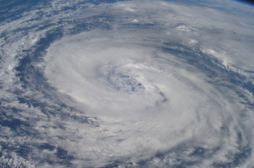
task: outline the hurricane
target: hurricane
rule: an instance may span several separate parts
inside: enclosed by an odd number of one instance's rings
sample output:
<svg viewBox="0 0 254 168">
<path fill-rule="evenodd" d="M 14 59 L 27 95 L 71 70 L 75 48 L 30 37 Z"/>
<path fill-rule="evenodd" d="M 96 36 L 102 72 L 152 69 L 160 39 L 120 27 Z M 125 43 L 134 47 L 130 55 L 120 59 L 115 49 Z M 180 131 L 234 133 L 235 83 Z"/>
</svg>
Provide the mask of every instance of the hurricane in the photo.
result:
<svg viewBox="0 0 254 168">
<path fill-rule="evenodd" d="M 42 1 L 10 1 L 0 0 L 0 147 L 0 168 L 148 168 L 253 168 L 254 128 L 254 15 L 253 6 L 239 1 L 202 0 L 157 0 L 84 0 L 66 1 L 62 0 Z"/>
</svg>

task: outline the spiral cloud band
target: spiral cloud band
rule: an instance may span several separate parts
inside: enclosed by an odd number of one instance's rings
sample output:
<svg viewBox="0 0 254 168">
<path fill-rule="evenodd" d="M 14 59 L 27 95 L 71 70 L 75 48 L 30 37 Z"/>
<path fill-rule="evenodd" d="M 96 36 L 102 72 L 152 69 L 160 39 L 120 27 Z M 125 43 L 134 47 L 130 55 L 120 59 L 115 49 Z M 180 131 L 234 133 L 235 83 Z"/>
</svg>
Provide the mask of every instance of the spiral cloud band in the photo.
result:
<svg viewBox="0 0 254 168">
<path fill-rule="evenodd" d="M 18 8 L 19 15 L 15 14 L 16 10 L 2 15 L 0 19 L 0 124 L 0 167 L 28 168 L 39 167 L 123 167 L 218 168 L 233 168 L 237 167 L 254 168 L 253 152 L 254 142 L 253 136 L 254 122 L 254 65 L 254 39 L 254 15 L 252 7 L 237 2 L 223 1 L 152 1 L 148 0 L 134 1 L 72 1 L 55 0 L 42 2 L 26 2 Z M 3 12 L 13 4 L 11 2 L 0 8 Z"/>
</svg>

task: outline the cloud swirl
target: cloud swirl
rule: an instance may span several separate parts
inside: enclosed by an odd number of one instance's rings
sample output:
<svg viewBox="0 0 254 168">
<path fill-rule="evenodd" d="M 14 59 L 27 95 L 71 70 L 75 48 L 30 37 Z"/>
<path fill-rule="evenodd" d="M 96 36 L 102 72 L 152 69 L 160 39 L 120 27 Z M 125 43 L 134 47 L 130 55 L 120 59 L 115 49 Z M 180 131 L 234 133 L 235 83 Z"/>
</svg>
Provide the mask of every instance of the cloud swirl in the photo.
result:
<svg viewBox="0 0 254 168">
<path fill-rule="evenodd" d="M 187 2 L 183 1 L 118 1 L 114 2 L 82 1 L 67 2 L 60 0 L 55 0 L 50 2 L 36 3 L 27 2 L 19 6 L 18 14 L 3 14 L 0 19 L 0 123 L 0 167 L 153 167 L 212 167 L 241 167 L 252 168 L 254 164 L 252 151 L 253 147 L 254 93 L 253 57 L 254 27 L 253 19 L 254 14 L 250 7 L 238 2 L 200 1 Z M 14 4 L 8 3 L 5 8 L 9 8 Z M 0 10 L 5 11 L 4 7 Z"/>
</svg>

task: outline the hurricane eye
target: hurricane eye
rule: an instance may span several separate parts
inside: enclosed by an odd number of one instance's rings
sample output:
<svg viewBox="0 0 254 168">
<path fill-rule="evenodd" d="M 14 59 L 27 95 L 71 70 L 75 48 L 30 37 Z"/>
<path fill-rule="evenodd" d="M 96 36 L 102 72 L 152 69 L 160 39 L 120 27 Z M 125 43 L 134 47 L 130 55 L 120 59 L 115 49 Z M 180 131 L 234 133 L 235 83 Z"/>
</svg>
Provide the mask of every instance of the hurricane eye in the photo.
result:
<svg viewBox="0 0 254 168">
<path fill-rule="evenodd" d="M 118 91 L 122 91 L 130 93 L 133 92 L 137 92 L 144 91 L 145 87 L 135 78 L 135 75 L 127 72 L 121 72 L 121 70 L 117 69 L 115 69 L 113 70 L 107 74 L 107 80 L 111 87 L 112 87 L 118 90 Z"/>
</svg>

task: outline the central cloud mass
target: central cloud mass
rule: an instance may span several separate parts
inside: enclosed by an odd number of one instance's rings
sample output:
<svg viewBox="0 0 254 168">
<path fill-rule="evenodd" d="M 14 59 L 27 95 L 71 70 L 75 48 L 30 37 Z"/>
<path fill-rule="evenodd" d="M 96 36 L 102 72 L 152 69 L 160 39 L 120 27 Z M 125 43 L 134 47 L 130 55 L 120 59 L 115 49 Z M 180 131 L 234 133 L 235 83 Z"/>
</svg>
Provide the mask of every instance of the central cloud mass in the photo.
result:
<svg viewBox="0 0 254 168">
<path fill-rule="evenodd" d="M 182 142 L 189 140 L 198 141 L 199 144 L 204 142 L 212 148 L 216 147 L 223 137 L 221 135 L 221 130 L 232 110 L 233 106 L 229 106 L 227 101 L 213 88 L 207 83 L 204 75 L 180 61 L 173 55 L 169 53 L 165 53 L 159 48 L 153 47 L 157 45 L 146 44 L 142 38 L 136 38 L 134 34 L 129 33 L 126 37 L 123 32 L 116 35 L 116 32 L 99 32 L 97 31 L 69 37 L 66 37 L 50 46 L 45 57 L 45 74 L 49 82 L 53 86 L 63 94 L 70 98 L 72 103 L 87 115 L 93 117 L 97 118 L 100 124 L 99 128 L 79 128 L 80 136 L 86 136 L 74 147 L 82 151 L 79 153 L 94 162 L 96 158 L 103 161 L 110 159 L 135 155 L 137 160 L 148 157 L 159 151 L 167 151 L 172 147 Z M 80 144 L 85 147 L 80 149 Z M 97 35 L 102 33 L 104 36 Z"/>
</svg>

